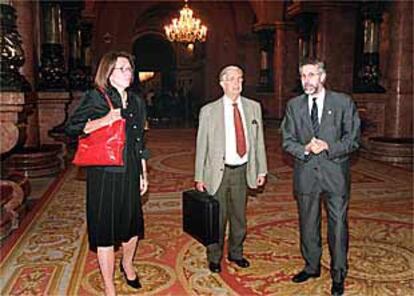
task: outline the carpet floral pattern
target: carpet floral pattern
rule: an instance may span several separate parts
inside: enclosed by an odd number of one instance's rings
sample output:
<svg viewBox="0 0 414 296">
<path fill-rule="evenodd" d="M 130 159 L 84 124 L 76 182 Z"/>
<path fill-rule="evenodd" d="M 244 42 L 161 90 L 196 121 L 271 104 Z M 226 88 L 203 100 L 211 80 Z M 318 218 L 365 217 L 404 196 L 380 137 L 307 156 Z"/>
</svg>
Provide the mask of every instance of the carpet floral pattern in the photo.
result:
<svg viewBox="0 0 414 296">
<path fill-rule="evenodd" d="M 302 284 L 293 284 L 290 280 L 291 276 L 303 267 L 299 246 L 298 220 L 296 203 L 293 197 L 291 184 L 292 170 L 288 158 L 280 152 L 280 137 L 276 130 L 267 130 L 266 135 L 269 169 L 268 182 L 264 191 L 250 196 L 248 203 L 248 234 L 245 246 L 245 255 L 251 262 L 251 268 L 241 269 L 224 259 L 222 263 L 223 272 L 219 274 L 211 274 L 207 267 L 204 248 L 181 230 L 181 192 L 193 186 L 193 171 L 195 130 L 152 130 L 147 140 L 152 153 L 150 164 L 150 189 L 145 206 L 146 238 L 139 243 L 135 265 L 143 287 L 138 293 L 128 288 L 117 268 L 115 275 L 116 285 L 120 295 L 329 295 L 331 281 L 329 274 L 330 259 L 326 237 L 326 216 L 323 225 L 322 277 Z M 346 284 L 346 295 L 413 295 L 414 289 L 413 204 L 412 173 L 360 158 L 353 161 L 352 172 L 352 190 L 349 214 L 350 233 L 349 272 Z M 88 251 L 85 220 L 85 182 L 76 178 L 78 169 L 70 167 L 48 199 L 12 247 L 2 258 L 0 295 L 102 295 L 103 289 L 95 254 Z M 117 267 L 121 258 L 117 255 Z"/>
</svg>

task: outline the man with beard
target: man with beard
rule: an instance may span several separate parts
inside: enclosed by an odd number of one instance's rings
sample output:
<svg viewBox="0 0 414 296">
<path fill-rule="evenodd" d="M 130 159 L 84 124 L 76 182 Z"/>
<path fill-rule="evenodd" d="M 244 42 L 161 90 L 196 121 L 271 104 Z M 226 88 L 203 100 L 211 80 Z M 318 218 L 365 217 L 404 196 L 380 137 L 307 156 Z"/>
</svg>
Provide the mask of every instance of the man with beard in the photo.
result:
<svg viewBox="0 0 414 296">
<path fill-rule="evenodd" d="M 350 190 L 350 162 L 349 155 L 359 147 L 360 127 L 360 121 L 356 107 L 351 98 L 345 94 L 326 90 L 324 84 L 326 77 L 325 65 L 320 61 L 316 60 L 308 60 L 301 64 L 299 69 L 302 85 L 305 93 L 290 100 L 287 105 L 284 119 L 281 126 L 283 137 L 283 149 L 294 157 L 294 165 L 293 186 L 299 209 L 301 252 L 305 262 L 305 268 L 291 279 L 294 283 L 300 283 L 320 276 L 320 262 L 322 251 L 322 247 L 320 230 L 321 226 L 321 215 L 320 194 L 325 193 L 328 216 L 328 239 L 331 261 L 332 295 L 342 295 L 344 291 L 344 281 L 347 274 L 348 228 L 347 214 Z"/>
</svg>

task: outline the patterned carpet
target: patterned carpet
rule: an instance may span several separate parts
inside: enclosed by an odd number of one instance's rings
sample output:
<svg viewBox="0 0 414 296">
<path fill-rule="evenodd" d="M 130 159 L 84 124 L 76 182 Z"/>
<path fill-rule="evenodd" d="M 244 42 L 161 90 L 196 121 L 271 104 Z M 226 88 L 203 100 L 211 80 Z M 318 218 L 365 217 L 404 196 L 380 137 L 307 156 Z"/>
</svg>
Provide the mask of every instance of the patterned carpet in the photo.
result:
<svg viewBox="0 0 414 296">
<path fill-rule="evenodd" d="M 330 288 L 329 267 L 329 255 L 326 239 L 326 220 L 324 216 L 323 231 L 324 252 L 322 259 L 322 277 L 299 285 L 291 283 L 290 277 L 303 267 L 299 249 L 298 221 L 296 203 L 292 196 L 291 179 L 292 172 L 288 159 L 280 151 L 280 137 L 275 130 L 267 131 L 266 140 L 270 172 L 267 185 L 263 193 L 248 197 L 248 234 L 245 246 L 245 255 L 251 260 L 251 268 L 241 269 L 225 260 L 222 265 L 224 271 L 219 275 L 210 273 L 207 268 L 204 248 L 181 230 L 181 192 L 192 187 L 195 134 L 194 130 L 177 129 L 173 130 L 150 130 L 148 141 L 153 156 L 150 161 L 150 192 L 144 209 L 146 225 L 146 239 L 140 242 L 135 264 L 144 288 L 137 293 L 127 287 L 117 269 L 115 274 L 117 289 L 120 295 L 329 295 Z M 412 295 L 414 291 L 413 198 L 412 182 L 414 176 L 406 171 L 359 158 L 352 163 L 352 198 L 349 212 L 350 230 L 349 275 L 346 282 L 346 295 Z M 53 190 L 49 190 L 42 206 L 11 248 L 3 250 L 0 276 L 1 280 L 0 295 L 101 295 L 103 290 L 95 255 L 88 251 L 85 227 L 85 183 L 77 178 L 77 169 L 71 166 Z"/>
</svg>

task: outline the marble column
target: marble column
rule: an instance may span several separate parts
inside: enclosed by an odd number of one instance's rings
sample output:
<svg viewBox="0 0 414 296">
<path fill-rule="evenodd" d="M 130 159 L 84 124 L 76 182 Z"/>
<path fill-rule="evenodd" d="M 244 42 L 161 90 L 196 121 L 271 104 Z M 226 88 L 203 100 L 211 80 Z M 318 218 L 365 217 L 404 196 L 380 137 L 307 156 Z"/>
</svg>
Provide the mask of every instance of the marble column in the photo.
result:
<svg viewBox="0 0 414 296">
<path fill-rule="evenodd" d="M 327 86 L 340 91 L 351 93 L 353 88 L 354 59 L 355 45 L 355 26 L 350 24 L 356 23 L 356 4 L 351 2 L 337 4 L 332 2 L 320 2 L 318 17 L 317 44 L 316 53 L 317 51 L 317 57 L 326 63 L 327 71 Z"/>
<path fill-rule="evenodd" d="M 355 85 L 354 90 L 360 93 L 382 93 L 386 91 L 379 83 L 381 75 L 380 68 L 380 57 L 379 48 L 381 40 L 380 37 L 380 26 L 382 19 L 383 9 L 384 3 L 377 1 L 369 2 L 363 4 L 361 9 L 362 19 L 363 42 L 362 47 L 361 60 Z"/>
<path fill-rule="evenodd" d="M 298 51 L 297 42 L 291 40 L 298 40 L 298 35 L 293 22 L 277 22 L 275 25 L 275 31 L 274 62 L 273 64 L 274 72 L 275 98 L 273 102 L 275 109 L 274 111 L 277 119 L 283 118 L 285 107 L 287 100 L 293 96 L 292 90 L 295 89 L 297 77 L 298 77 L 298 63 L 297 59 L 298 55 Z"/>
<path fill-rule="evenodd" d="M 67 77 L 65 69 L 65 63 L 63 47 L 63 27 L 61 9 L 59 2 L 41 2 L 43 39 L 42 40 L 41 66 L 40 68 L 38 89 L 50 91 L 64 91 L 67 87 Z"/>
<path fill-rule="evenodd" d="M 387 90 L 389 97 L 385 121 L 385 136 L 396 138 L 413 138 L 413 40 L 413 2 L 409 1 L 394 1 L 390 7 L 390 53 L 387 72 Z"/>
<path fill-rule="evenodd" d="M 13 6 L 16 10 L 17 16 L 17 28 L 22 38 L 22 45 L 24 52 L 25 62 L 21 68 L 21 72 L 33 87 L 35 79 L 34 68 L 35 63 L 34 60 L 35 55 L 34 40 L 34 19 L 33 14 L 35 10 L 36 3 L 33 1 L 13 1 Z"/>
<path fill-rule="evenodd" d="M 70 94 L 66 91 L 68 86 L 67 75 L 65 68 L 64 49 L 64 44 L 68 44 L 64 41 L 62 6 L 66 7 L 65 4 L 70 6 L 72 2 L 61 2 L 45 1 L 41 3 L 43 19 L 42 25 L 43 33 L 42 43 L 41 66 L 39 75 L 38 96 L 40 139 L 41 144 L 55 144 L 65 140 L 65 136 L 63 132 L 63 125 L 66 119 L 66 107 L 70 100 Z"/>
<path fill-rule="evenodd" d="M 300 61 L 306 58 L 313 58 L 317 56 L 316 51 L 316 33 L 317 15 L 314 13 L 304 12 L 294 18 L 298 31 L 299 36 L 298 41 L 299 61 Z"/>
<path fill-rule="evenodd" d="M 16 10 L 18 16 L 17 21 L 17 27 L 22 37 L 22 45 L 25 55 L 25 62 L 21 69 L 21 71 L 31 85 L 35 86 L 35 50 L 35 19 L 34 15 L 38 10 L 37 3 L 33 1 L 14 1 L 13 5 Z M 26 116 L 25 141 L 23 146 L 27 147 L 39 146 L 39 132 L 37 100 L 37 94 L 33 92 L 29 93 L 26 93 L 26 103 L 24 108 Z"/>
<path fill-rule="evenodd" d="M 386 75 L 386 89 L 385 112 L 384 137 L 371 137 L 363 143 L 362 155 L 367 158 L 385 162 L 412 170 L 414 169 L 413 164 L 414 160 L 413 151 L 414 144 L 413 135 L 413 90 L 412 86 L 413 80 L 413 26 L 412 28 L 413 18 L 412 14 L 413 8 L 413 2 L 409 1 L 393 1 L 389 6 L 390 19 L 389 23 L 390 27 L 388 59 L 388 65 Z"/>
<path fill-rule="evenodd" d="M 16 25 L 17 17 L 15 8 L 3 0 L 0 4 L 0 49 L 1 53 L 0 64 L 0 87 L 1 91 L 11 91 L 9 92 L 17 91 L 17 92 L 30 90 L 31 86 L 23 75 L 18 70 L 24 65 L 25 59 L 21 38 Z"/>
<path fill-rule="evenodd" d="M 69 85 L 71 90 L 86 90 L 88 87 L 88 80 L 86 76 L 85 69 L 82 58 L 82 52 L 83 46 L 82 41 L 84 41 L 82 37 L 84 27 L 82 25 L 81 16 L 82 4 L 77 4 L 79 5 L 66 3 L 63 7 L 63 12 L 64 18 L 66 22 L 66 28 L 68 40 L 67 49 L 68 47 L 68 71 Z"/>
<path fill-rule="evenodd" d="M 79 26 L 72 26 L 68 33 L 69 37 L 69 44 L 70 48 L 69 55 L 69 84 L 71 90 L 85 90 L 87 81 L 86 80 L 86 76 L 83 67 L 81 63 L 81 30 Z"/>
</svg>

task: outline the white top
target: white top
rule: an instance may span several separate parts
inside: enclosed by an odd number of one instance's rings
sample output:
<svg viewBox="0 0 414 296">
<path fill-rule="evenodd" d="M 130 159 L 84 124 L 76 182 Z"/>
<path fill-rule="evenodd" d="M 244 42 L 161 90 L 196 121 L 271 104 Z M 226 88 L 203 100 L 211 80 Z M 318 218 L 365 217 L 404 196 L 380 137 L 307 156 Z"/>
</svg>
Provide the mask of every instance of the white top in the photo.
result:
<svg viewBox="0 0 414 296">
<path fill-rule="evenodd" d="M 236 100 L 236 102 L 224 95 L 223 99 L 224 107 L 225 129 L 225 164 L 230 165 L 240 165 L 246 163 L 248 159 L 248 144 L 246 128 L 246 122 L 240 96 Z M 246 141 L 246 154 L 242 157 L 239 156 L 236 149 L 236 137 L 234 121 L 234 109 L 233 104 L 235 103 L 237 104 L 242 118 L 244 133 Z M 224 131 L 215 131 L 219 133 Z"/>
</svg>

